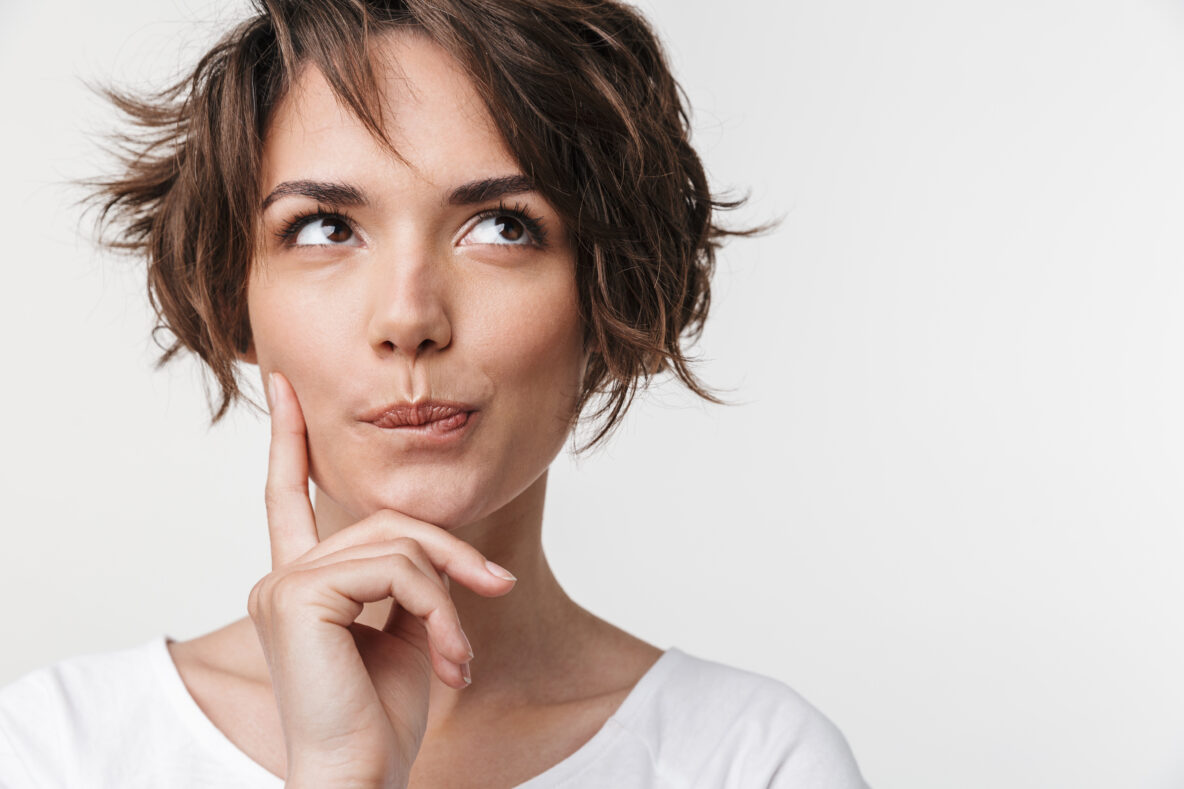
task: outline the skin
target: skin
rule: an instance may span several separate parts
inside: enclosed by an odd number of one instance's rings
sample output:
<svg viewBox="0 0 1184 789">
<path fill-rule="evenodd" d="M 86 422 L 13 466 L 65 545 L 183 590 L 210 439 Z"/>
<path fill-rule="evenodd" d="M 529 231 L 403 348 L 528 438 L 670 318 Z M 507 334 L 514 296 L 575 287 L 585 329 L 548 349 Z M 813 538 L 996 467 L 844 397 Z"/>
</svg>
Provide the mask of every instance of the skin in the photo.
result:
<svg viewBox="0 0 1184 789">
<path fill-rule="evenodd" d="M 521 173 L 471 84 L 447 53 L 417 34 L 387 33 L 381 46 L 393 67 L 379 78 L 388 110 L 388 134 L 405 161 L 393 158 L 337 100 L 316 68 L 305 68 L 270 120 L 264 144 L 261 202 L 280 183 L 302 180 L 348 183 L 368 195 L 369 205 L 347 208 L 351 221 L 313 221 L 285 243 L 274 235 L 294 215 L 319 207 L 307 196 L 280 196 L 261 214 L 266 243 L 247 284 L 253 343 L 242 359 L 274 382 L 267 498 L 273 569 L 251 591 L 248 617 L 194 640 L 169 644 L 179 671 L 202 710 L 240 749 L 294 786 L 342 777 L 332 746 L 334 714 L 367 726 L 349 737 L 348 760 L 378 786 L 514 786 L 578 750 L 599 728 L 662 652 L 585 611 L 565 594 L 547 563 L 540 540 L 548 467 L 567 440 L 587 356 L 576 306 L 574 250 L 555 211 L 533 190 L 504 198 L 507 207 L 520 206 L 546 228 L 546 243 L 533 245 L 512 221 L 490 222 L 477 216 L 499 201 L 452 205 L 447 197 L 458 184 Z M 437 448 L 359 421 L 360 414 L 393 401 L 462 400 L 480 409 L 462 442 Z M 518 579 L 509 582 L 485 571 L 485 558 L 509 569 Z M 472 649 L 471 687 L 462 678 L 466 637 Z M 292 753 L 311 754 L 296 765 Z"/>
</svg>

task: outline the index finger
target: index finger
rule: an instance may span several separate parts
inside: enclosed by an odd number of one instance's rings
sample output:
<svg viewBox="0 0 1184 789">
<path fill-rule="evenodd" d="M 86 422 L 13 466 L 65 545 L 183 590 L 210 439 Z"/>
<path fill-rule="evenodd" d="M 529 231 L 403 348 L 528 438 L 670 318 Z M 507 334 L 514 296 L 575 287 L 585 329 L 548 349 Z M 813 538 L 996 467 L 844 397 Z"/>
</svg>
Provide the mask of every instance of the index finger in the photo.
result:
<svg viewBox="0 0 1184 789">
<path fill-rule="evenodd" d="M 313 563 L 330 556 L 373 543 L 393 542 L 407 537 L 418 544 L 437 571 L 443 574 L 446 585 L 453 577 L 462 585 L 484 596 L 500 596 L 507 593 L 506 582 L 518 580 L 505 569 L 488 560 L 479 549 L 444 528 L 418 519 L 393 509 L 384 508 L 328 536 L 314 547 L 303 558 L 306 563 Z"/>
<path fill-rule="evenodd" d="M 269 374 L 269 403 L 271 407 L 271 435 L 265 495 L 273 569 L 288 565 L 319 543 L 312 505 L 308 493 L 308 464 L 305 422 L 295 393 L 287 379 L 279 371 Z"/>
</svg>

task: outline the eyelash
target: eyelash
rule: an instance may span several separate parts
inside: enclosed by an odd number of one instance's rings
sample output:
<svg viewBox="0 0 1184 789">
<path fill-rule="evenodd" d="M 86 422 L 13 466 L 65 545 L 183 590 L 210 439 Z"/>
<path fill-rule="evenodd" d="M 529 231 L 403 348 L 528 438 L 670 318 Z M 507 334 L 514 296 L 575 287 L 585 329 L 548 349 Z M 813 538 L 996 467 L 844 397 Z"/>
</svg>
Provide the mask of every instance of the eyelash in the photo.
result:
<svg viewBox="0 0 1184 789">
<path fill-rule="evenodd" d="M 496 208 L 483 210 L 476 215 L 475 219 L 479 221 L 499 216 L 512 216 L 522 223 L 536 247 L 543 248 L 547 246 L 547 233 L 541 219 L 529 213 L 524 205 L 515 203 L 512 207 L 506 205 L 502 200 Z M 315 219 L 330 219 L 339 220 L 350 226 L 351 231 L 356 232 L 356 222 L 347 212 L 331 210 L 319 205 L 316 209 L 301 213 L 288 220 L 275 232 L 275 236 L 284 244 L 290 244 L 304 226 Z"/>
<path fill-rule="evenodd" d="M 493 209 L 484 210 L 478 213 L 476 218 L 480 221 L 499 216 L 512 216 L 520 221 L 533 241 L 533 245 L 544 249 L 547 245 L 547 232 L 540 218 L 529 213 L 525 205 L 516 203 L 511 207 L 506 205 L 504 201 L 499 201 L 498 206 Z"/>
<path fill-rule="evenodd" d="M 289 244 L 304 226 L 314 219 L 334 219 L 341 220 L 353 230 L 357 223 L 346 211 L 333 211 L 318 205 L 316 209 L 300 213 L 285 222 L 275 233 L 276 237 L 285 244 Z"/>
</svg>

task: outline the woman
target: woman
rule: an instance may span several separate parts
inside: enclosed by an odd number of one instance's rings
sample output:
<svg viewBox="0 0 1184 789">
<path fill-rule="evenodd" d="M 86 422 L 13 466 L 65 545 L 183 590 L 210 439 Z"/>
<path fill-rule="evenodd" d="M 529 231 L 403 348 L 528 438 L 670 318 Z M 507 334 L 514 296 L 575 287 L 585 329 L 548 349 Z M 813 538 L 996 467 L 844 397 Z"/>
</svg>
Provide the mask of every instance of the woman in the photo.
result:
<svg viewBox="0 0 1184 789">
<path fill-rule="evenodd" d="M 203 359 L 222 388 L 216 422 L 241 395 L 236 376 L 240 363 L 257 366 L 267 394 L 272 431 L 266 497 L 273 570 L 250 589 L 247 617 L 189 642 L 160 641 L 35 671 L 0 691 L 0 784 L 40 786 L 776 786 L 864 786 L 842 734 L 792 690 L 776 680 L 653 646 L 594 616 L 567 597 L 548 567 L 540 542 L 547 469 L 595 396 L 605 396 L 591 418 L 607 417 L 585 449 L 605 439 L 649 376 L 669 368 L 697 394 L 716 402 L 689 369 L 680 347 L 704 322 L 719 228 L 704 172 L 689 143 L 683 103 L 654 37 L 635 10 L 607 2 L 267 2 L 204 56 L 191 78 L 147 101 L 110 93 L 118 105 L 155 136 L 129 138 L 124 173 L 96 185 L 112 246 L 145 256 L 153 305 L 176 341 L 162 360 L 185 348 Z"/>
</svg>

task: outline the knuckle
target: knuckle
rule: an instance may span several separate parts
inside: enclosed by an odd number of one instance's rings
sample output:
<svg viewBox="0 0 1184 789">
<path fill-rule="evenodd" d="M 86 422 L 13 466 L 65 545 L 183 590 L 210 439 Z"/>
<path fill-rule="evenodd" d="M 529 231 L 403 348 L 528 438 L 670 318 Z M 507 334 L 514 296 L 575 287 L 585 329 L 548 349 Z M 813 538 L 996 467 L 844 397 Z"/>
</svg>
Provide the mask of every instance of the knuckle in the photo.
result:
<svg viewBox="0 0 1184 789">
<path fill-rule="evenodd" d="M 264 488 L 264 503 L 269 518 L 284 511 L 285 503 L 303 498 L 308 499 L 308 490 L 307 483 L 279 483 L 269 482 Z"/>
<path fill-rule="evenodd" d="M 389 554 L 389 561 L 393 568 L 400 571 L 404 571 L 416 569 L 415 564 L 409 556 L 401 553 Z"/>
<path fill-rule="evenodd" d="M 438 601 L 430 615 L 439 620 L 440 626 L 446 629 L 450 629 L 454 627 L 460 627 L 459 613 L 451 599 L 445 594 L 442 599 Z"/>
<path fill-rule="evenodd" d="M 258 600 L 261 581 L 255 584 L 250 591 L 247 603 L 247 609 L 249 617 L 254 621 L 257 617 L 259 608 Z"/>
<path fill-rule="evenodd" d="M 267 597 L 272 607 L 282 609 L 297 605 L 307 594 L 309 571 L 292 570 L 277 578 L 269 585 Z"/>
<path fill-rule="evenodd" d="M 248 613 L 253 621 L 260 621 L 267 618 L 275 607 L 275 589 L 277 584 L 282 578 L 273 572 L 265 576 L 255 583 L 248 597 Z"/>
<path fill-rule="evenodd" d="M 432 584 L 428 592 L 431 598 L 433 607 L 447 615 L 455 618 L 459 618 L 459 613 L 449 591 L 439 585 Z"/>
<path fill-rule="evenodd" d="M 410 557 L 426 558 L 426 553 L 422 545 L 416 540 L 410 537 L 402 536 L 389 541 L 389 544 L 392 549 Z"/>
</svg>

